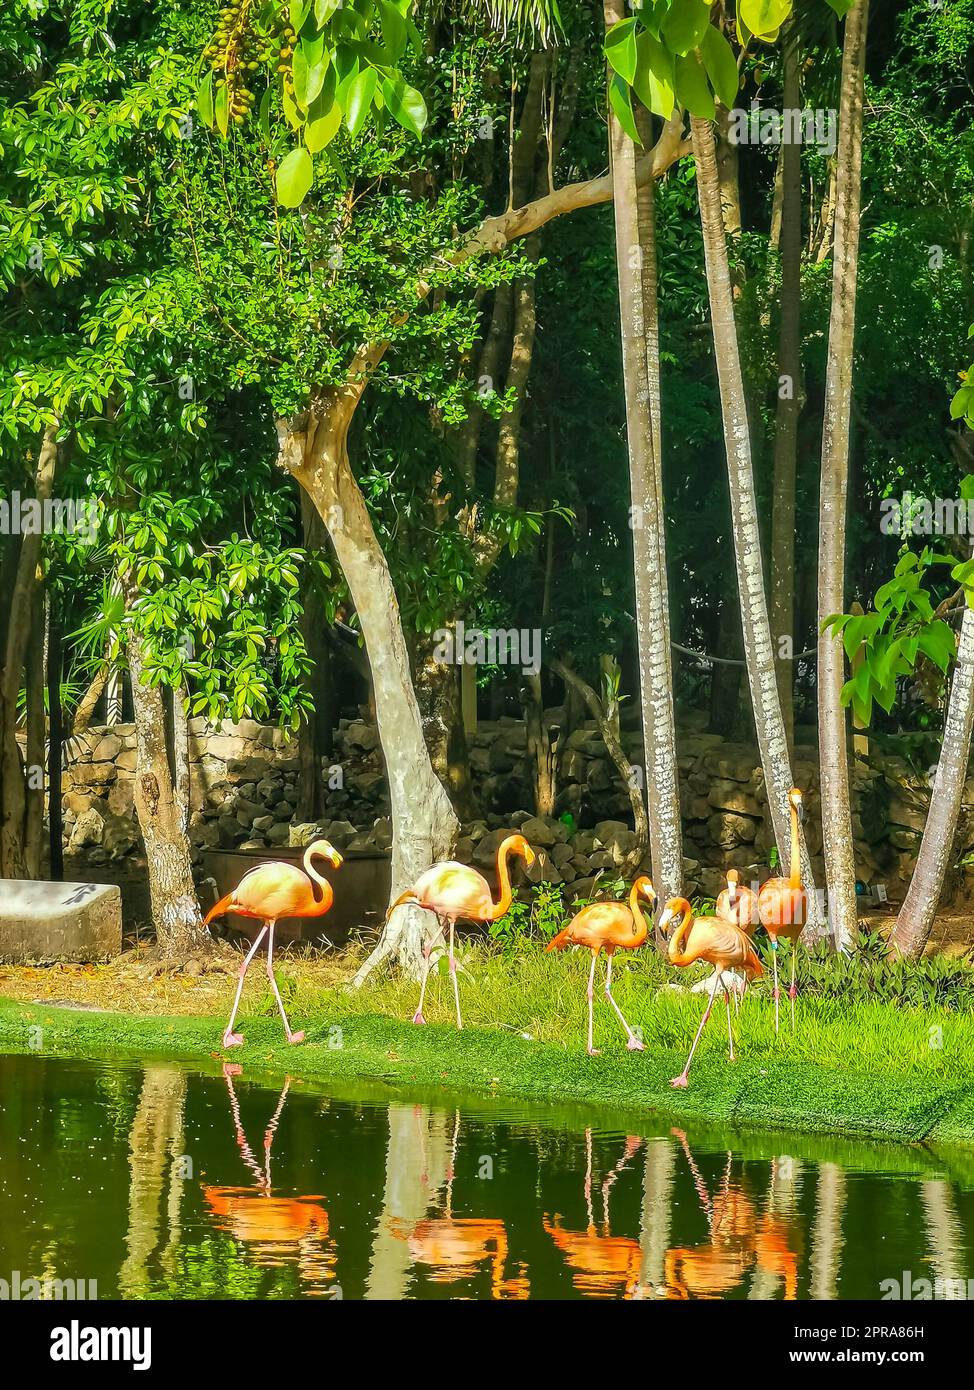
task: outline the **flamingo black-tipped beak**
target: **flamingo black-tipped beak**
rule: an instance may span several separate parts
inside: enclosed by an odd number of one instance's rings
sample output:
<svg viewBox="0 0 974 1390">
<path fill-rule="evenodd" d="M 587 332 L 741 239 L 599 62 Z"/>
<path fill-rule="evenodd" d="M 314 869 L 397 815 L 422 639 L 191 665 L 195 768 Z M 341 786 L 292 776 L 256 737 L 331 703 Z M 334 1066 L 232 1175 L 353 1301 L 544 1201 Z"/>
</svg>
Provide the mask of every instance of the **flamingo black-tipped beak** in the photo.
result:
<svg viewBox="0 0 974 1390">
<path fill-rule="evenodd" d="M 329 861 L 335 869 L 340 867 L 344 861 L 342 855 L 337 850 L 333 849 L 328 857 Z"/>
<path fill-rule="evenodd" d="M 661 933 L 665 935 L 667 927 L 673 918 L 673 912 L 669 909 L 664 909 L 659 919 L 658 926 Z"/>
<path fill-rule="evenodd" d="M 805 811 L 803 802 L 798 802 L 796 806 L 798 819 L 799 823 L 802 824 L 805 818 Z"/>
<path fill-rule="evenodd" d="M 525 862 L 527 866 L 531 866 L 535 861 L 537 856 L 530 846 L 528 846 L 525 855 Z"/>
</svg>

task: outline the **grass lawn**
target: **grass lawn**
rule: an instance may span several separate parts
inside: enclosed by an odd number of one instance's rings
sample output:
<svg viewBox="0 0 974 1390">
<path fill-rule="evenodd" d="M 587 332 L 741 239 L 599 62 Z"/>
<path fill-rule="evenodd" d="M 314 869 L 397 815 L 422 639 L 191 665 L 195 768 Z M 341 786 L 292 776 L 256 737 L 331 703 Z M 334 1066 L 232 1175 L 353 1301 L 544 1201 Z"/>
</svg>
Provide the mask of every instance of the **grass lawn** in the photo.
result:
<svg viewBox="0 0 974 1390">
<path fill-rule="evenodd" d="M 784 998 L 781 1034 L 775 1037 L 770 992 L 763 982 L 747 999 L 735 1021 L 739 1060 L 729 1067 L 724 1007 L 718 1002 L 694 1062 L 688 1091 L 671 1089 L 704 1007 L 704 998 L 687 989 L 709 969 L 702 966 L 677 974 L 650 950 L 616 963 L 615 998 L 646 1044 L 644 1053 L 628 1053 L 622 1031 L 599 992 L 596 1003 L 596 1043 L 603 1055 L 591 1059 L 584 1053 L 586 953 L 554 957 L 529 949 L 508 957 L 474 945 L 465 951 L 461 987 L 465 1027 L 460 1035 L 452 1025 L 452 997 L 445 969 L 431 979 L 424 1029 L 408 1022 L 416 1006 L 416 985 L 386 978 L 353 994 L 343 988 L 357 962 L 344 957 L 282 957 L 278 976 L 293 1026 L 306 1030 L 305 1044 L 287 1047 L 265 974 L 256 961 L 248 977 L 240 1023 L 247 1045 L 224 1054 L 219 1046 L 234 987 L 230 976 L 148 981 L 127 960 L 102 967 L 3 968 L 0 972 L 0 1050 L 76 1056 L 165 1056 L 208 1064 L 227 1058 L 252 1071 L 324 1081 L 374 1078 L 388 1087 L 444 1089 L 544 1101 L 569 1101 L 653 1111 L 672 1117 L 892 1140 L 974 1144 L 974 1017 L 967 1012 L 810 995 L 797 999 L 798 1030 L 792 1034 Z"/>
</svg>

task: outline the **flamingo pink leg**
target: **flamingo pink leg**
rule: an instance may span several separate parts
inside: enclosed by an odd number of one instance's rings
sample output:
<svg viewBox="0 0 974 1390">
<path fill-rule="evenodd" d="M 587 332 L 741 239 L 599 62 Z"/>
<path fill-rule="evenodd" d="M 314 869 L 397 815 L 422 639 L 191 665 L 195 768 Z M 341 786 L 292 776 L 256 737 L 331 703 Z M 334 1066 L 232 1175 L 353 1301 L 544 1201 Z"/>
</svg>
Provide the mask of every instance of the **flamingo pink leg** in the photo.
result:
<svg viewBox="0 0 974 1390">
<path fill-rule="evenodd" d="M 275 922 L 268 923 L 269 929 L 267 963 L 267 972 L 283 1021 L 286 1039 L 289 1044 L 296 1044 L 302 1042 L 305 1036 L 304 1031 L 292 1032 L 273 972 L 273 946 Z"/>
<path fill-rule="evenodd" d="M 238 984 L 229 1021 L 222 1040 L 223 1048 L 242 1045 L 244 1041 L 242 1034 L 233 1033 L 233 1026 L 239 1005 L 242 992 L 244 978 L 251 961 L 268 929 L 268 924 L 265 923 L 240 967 Z"/>
<path fill-rule="evenodd" d="M 449 943 L 448 947 L 449 959 L 449 971 L 452 979 L 455 998 L 457 1026 L 458 1030 L 462 1029 L 462 1023 L 457 975 L 457 968 L 454 951 L 455 920 L 451 918 L 449 922 Z"/>
<path fill-rule="evenodd" d="M 605 987 L 605 993 L 608 1001 L 622 1023 L 628 1039 L 627 1046 L 629 1050 L 640 1051 L 644 1050 L 644 1045 L 636 1036 L 624 1016 L 620 1008 L 614 999 L 611 991 L 612 979 L 612 964 L 613 958 L 611 954 L 607 954 L 607 967 Z"/>
<path fill-rule="evenodd" d="M 599 1055 L 598 1050 L 594 1049 L 593 1040 L 593 1015 L 594 981 L 597 957 L 597 951 L 593 951 L 591 967 L 587 989 L 588 1011 L 588 1030 L 587 1051 L 589 1055 L 594 1056 Z"/>
<path fill-rule="evenodd" d="M 797 941 L 792 941 L 792 947 L 791 970 L 791 981 L 789 992 L 792 1031 L 795 1032 L 795 1001 L 797 990 L 795 981 L 796 971 Z"/>
<path fill-rule="evenodd" d="M 776 938 L 772 938 L 771 944 L 773 964 L 773 992 L 775 1011 L 775 1032 L 778 1033 L 779 1029 L 779 1003 L 780 995 L 778 979 L 778 944 Z"/>
<path fill-rule="evenodd" d="M 426 1020 L 423 1014 L 423 1007 L 430 968 L 432 950 L 438 939 L 443 935 L 443 924 L 437 916 L 437 930 L 423 948 L 424 962 L 419 1003 L 412 1020 L 414 1024 L 425 1025 Z"/>
<path fill-rule="evenodd" d="M 713 982 L 705 1011 L 692 1044 L 687 1060 L 682 1073 L 671 1081 L 672 1086 L 678 1088 L 686 1088 L 688 1084 L 688 1071 L 696 1048 L 711 1013 L 721 972 L 719 967 L 715 967 Z"/>
<path fill-rule="evenodd" d="M 732 1026 L 729 992 L 728 987 L 724 987 L 729 1043 L 729 1059 L 732 1064 L 735 1060 L 733 1031 Z"/>
</svg>

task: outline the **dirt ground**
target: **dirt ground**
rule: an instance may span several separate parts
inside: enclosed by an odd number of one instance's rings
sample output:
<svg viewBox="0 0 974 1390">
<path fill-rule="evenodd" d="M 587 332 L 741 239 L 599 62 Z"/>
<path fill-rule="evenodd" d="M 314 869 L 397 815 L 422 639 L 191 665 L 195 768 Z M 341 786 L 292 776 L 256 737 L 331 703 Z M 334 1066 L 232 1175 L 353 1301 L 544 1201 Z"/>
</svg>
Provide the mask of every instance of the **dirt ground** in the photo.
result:
<svg viewBox="0 0 974 1390">
<path fill-rule="evenodd" d="M 218 1014 L 229 1009 L 237 974 L 222 972 L 195 975 L 177 974 L 152 975 L 146 965 L 142 949 L 126 950 L 116 961 L 96 965 L 56 964 L 44 966 L 0 965 L 0 996 L 23 1003 L 37 1003 L 106 1011 L 161 1015 L 199 1015 Z M 350 979 L 362 955 L 356 950 L 342 953 L 275 952 L 275 963 L 302 988 L 327 989 Z M 256 960 L 247 978 L 247 994 L 267 983 L 261 962 Z"/>
</svg>

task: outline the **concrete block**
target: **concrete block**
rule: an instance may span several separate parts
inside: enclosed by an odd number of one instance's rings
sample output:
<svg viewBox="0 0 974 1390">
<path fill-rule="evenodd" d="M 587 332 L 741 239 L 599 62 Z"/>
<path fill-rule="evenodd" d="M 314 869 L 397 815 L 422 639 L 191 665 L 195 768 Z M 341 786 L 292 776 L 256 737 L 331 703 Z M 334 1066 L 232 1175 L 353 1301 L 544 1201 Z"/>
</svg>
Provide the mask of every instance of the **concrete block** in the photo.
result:
<svg viewBox="0 0 974 1390">
<path fill-rule="evenodd" d="M 120 954 L 122 938 L 121 890 L 115 885 L 6 880 L 0 878 L 0 963 L 36 963 L 62 961 L 84 962 L 105 960 Z"/>
</svg>

